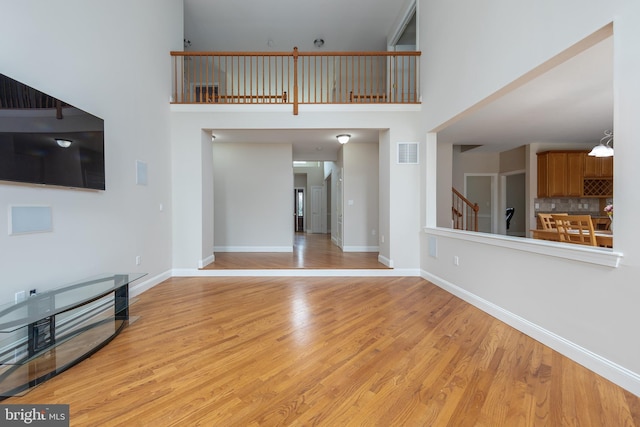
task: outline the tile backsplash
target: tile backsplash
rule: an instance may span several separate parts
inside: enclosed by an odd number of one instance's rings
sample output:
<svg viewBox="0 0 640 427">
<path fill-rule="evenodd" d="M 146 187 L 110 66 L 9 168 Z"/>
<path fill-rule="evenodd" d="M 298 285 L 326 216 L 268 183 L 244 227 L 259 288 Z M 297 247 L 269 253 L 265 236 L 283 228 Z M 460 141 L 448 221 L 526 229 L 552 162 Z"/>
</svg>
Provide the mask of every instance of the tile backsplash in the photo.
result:
<svg viewBox="0 0 640 427">
<path fill-rule="evenodd" d="M 587 214 L 593 216 L 605 216 L 606 214 L 601 210 L 600 199 L 596 198 L 534 198 L 535 214 L 541 212 L 543 213 L 564 212 L 571 214 Z M 612 204 L 612 198 L 607 198 L 605 204 Z"/>
</svg>

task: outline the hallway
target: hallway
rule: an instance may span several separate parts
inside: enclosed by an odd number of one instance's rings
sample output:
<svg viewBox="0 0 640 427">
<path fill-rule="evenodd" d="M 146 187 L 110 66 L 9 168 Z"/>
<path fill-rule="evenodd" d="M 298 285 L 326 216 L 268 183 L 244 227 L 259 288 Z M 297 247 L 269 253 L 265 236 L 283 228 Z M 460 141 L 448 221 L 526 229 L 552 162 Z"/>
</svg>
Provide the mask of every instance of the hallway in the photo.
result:
<svg viewBox="0 0 640 427">
<path fill-rule="evenodd" d="M 342 252 L 340 248 L 332 243 L 330 234 L 315 234 L 296 232 L 294 238 L 294 245 L 293 252 L 266 252 L 262 253 L 226 252 L 216 253 L 214 262 L 206 266 L 203 270 L 230 269 L 388 269 L 388 267 L 378 261 L 378 252 Z"/>
</svg>

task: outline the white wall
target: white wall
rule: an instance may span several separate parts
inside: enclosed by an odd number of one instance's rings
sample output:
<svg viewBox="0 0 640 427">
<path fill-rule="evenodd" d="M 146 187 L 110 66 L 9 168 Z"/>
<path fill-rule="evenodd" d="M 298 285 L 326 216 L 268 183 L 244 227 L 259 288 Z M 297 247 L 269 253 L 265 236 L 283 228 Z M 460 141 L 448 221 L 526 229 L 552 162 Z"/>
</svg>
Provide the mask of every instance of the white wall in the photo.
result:
<svg viewBox="0 0 640 427">
<path fill-rule="evenodd" d="M 214 207 L 214 177 L 213 154 L 213 145 L 211 139 L 211 133 L 203 131 L 201 133 L 201 148 L 202 174 L 201 178 L 202 192 L 201 198 L 202 202 L 202 260 L 199 264 L 200 269 L 215 260 L 214 251 L 214 224 L 215 220 Z"/>
<path fill-rule="evenodd" d="M 391 196 L 390 192 L 391 186 L 391 168 L 390 129 L 379 131 L 379 167 L 378 171 L 379 175 L 379 228 L 378 235 L 379 255 L 378 260 L 384 264 L 391 267 L 393 266 L 391 256 L 390 236 L 391 236 L 390 214 Z"/>
<path fill-rule="evenodd" d="M 182 47 L 182 2 L 169 0 L 111 1 L 105 2 L 25 0 L 2 2 L 3 23 L 0 27 L 0 72 L 100 117 L 105 120 L 106 191 L 89 191 L 0 183 L 0 301 L 12 301 L 16 291 L 34 288 L 41 290 L 105 272 L 149 272 L 148 280 L 171 270 L 171 192 L 168 111 L 170 64 L 168 52 Z M 7 213 L 10 205 L 51 205 L 53 216 L 53 232 L 14 236 L 7 235 Z M 135 160 L 145 161 L 148 166 L 148 186 L 137 186 L 135 179 Z M 137 266 L 134 259 L 141 255 L 142 264 Z"/>
<path fill-rule="evenodd" d="M 214 191 L 214 242 L 216 251 L 237 252 L 277 251 L 282 252 L 293 252 L 293 183 L 292 150 L 291 144 L 281 144 L 221 143 L 215 142 L 213 147 Z"/>
<path fill-rule="evenodd" d="M 338 225 L 338 217 L 342 214 L 338 211 L 342 209 L 342 205 L 338 198 L 338 186 L 343 184 L 339 183 L 340 178 L 341 180 L 342 159 L 342 149 L 340 149 L 338 153 L 339 158 L 339 162 L 325 162 L 325 171 L 330 171 L 331 178 L 330 201 L 330 206 L 329 218 L 330 224 L 327 225 L 330 231 L 332 241 L 334 244 L 338 244 L 338 232 L 339 234 Z"/>
<path fill-rule="evenodd" d="M 379 200 L 378 177 L 378 144 L 376 143 L 367 142 L 363 143 L 351 142 L 343 146 L 344 178 L 344 225 L 343 250 L 354 252 L 378 252 L 378 233 L 379 227 L 378 214 Z"/>
<path fill-rule="evenodd" d="M 517 171 L 524 171 L 526 168 L 526 148 L 523 146 L 516 148 L 503 152 L 499 153 L 500 173 L 507 173 Z"/>
<path fill-rule="evenodd" d="M 467 1 L 455 4 L 420 0 L 421 49 L 429 53 L 429 61 L 423 61 L 423 81 L 428 82 L 423 99 L 425 130 L 437 128 L 483 99 L 614 20 L 614 72 L 615 182 L 616 228 L 629 231 L 615 236 L 615 250 L 624 254 L 617 268 L 571 259 L 578 254 L 604 260 L 608 256 L 593 254 L 587 248 L 556 249 L 554 245 L 531 241 L 521 244 L 516 238 L 498 237 L 473 239 L 462 232 L 445 232 L 441 229 L 427 229 L 422 239 L 421 267 L 424 276 L 460 295 L 636 393 L 640 394 L 640 342 L 635 338 L 640 317 L 636 302 L 640 299 L 640 288 L 636 284 L 640 269 L 639 248 L 635 215 L 640 208 L 640 199 L 636 195 L 640 172 L 634 164 L 640 156 L 640 130 L 637 119 L 640 115 L 640 44 L 640 3 L 634 0 L 584 2 L 572 0 L 559 3 L 552 0 L 513 2 L 507 0 Z M 439 155 L 427 159 L 426 180 L 435 178 Z M 437 241 L 437 257 L 428 256 L 429 235 Z M 435 194 L 428 194 L 427 209 L 435 209 Z M 460 266 L 453 266 L 453 255 L 459 256 Z"/>
<path fill-rule="evenodd" d="M 393 267 L 399 271 L 405 270 L 406 274 L 413 274 L 414 270 L 419 263 L 419 240 L 422 221 L 420 200 L 421 168 L 420 164 L 398 164 L 397 157 L 398 143 L 417 142 L 422 140 L 415 122 L 411 126 L 390 129 L 390 142 L 388 146 L 390 183 L 389 194 L 389 233 L 391 237 L 390 244 L 390 258 L 393 262 Z M 422 142 L 419 146 L 419 155 L 426 148 Z"/>
</svg>

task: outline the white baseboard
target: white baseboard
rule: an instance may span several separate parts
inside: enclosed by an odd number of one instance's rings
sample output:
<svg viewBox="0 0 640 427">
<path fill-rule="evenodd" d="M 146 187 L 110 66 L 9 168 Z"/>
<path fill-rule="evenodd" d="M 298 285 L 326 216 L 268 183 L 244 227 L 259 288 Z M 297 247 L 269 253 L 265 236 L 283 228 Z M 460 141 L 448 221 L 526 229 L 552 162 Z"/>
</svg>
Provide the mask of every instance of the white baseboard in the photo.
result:
<svg viewBox="0 0 640 427">
<path fill-rule="evenodd" d="M 379 262 L 386 266 L 390 268 L 394 268 L 394 264 L 392 260 L 379 254 L 378 257 L 378 262 Z"/>
<path fill-rule="evenodd" d="M 218 246 L 214 248 L 214 252 L 293 252 L 293 246 Z"/>
<path fill-rule="evenodd" d="M 213 254 L 198 262 L 198 268 L 203 268 L 208 265 L 214 262 L 215 260 L 215 255 Z"/>
<path fill-rule="evenodd" d="M 640 397 L 640 375 L 617 364 L 531 322 L 447 281 L 422 270 L 420 275 L 425 279 L 513 327 L 523 333 L 555 350 L 579 364 L 609 380 Z"/>
<path fill-rule="evenodd" d="M 359 276 L 364 277 L 420 277 L 420 269 L 312 269 L 285 269 L 251 270 L 247 269 L 239 270 L 226 269 L 212 270 L 186 269 L 172 269 L 172 277 L 275 277 L 279 276 L 286 277 L 355 277 Z"/>
<path fill-rule="evenodd" d="M 379 247 L 377 246 L 343 246 L 342 251 L 345 252 L 377 252 L 379 251 Z"/>
<path fill-rule="evenodd" d="M 170 270 L 165 272 L 149 278 L 148 279 L 146 275 L 143 279 L 147 279 L 143 281 L 135 281 L 132 286 L 129 287 L 129 297 L 131 298 L 139 295 L 155 286 L 164 281 L 172 277 L 172 271 Z"/>
</svg>

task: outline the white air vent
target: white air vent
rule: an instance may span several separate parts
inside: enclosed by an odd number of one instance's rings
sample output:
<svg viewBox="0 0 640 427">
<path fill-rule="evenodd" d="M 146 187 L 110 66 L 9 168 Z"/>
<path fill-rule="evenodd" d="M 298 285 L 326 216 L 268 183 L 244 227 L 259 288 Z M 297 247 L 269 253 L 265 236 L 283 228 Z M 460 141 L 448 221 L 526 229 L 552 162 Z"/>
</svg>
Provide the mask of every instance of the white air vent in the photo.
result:
<svg viewBox="0 0 640 427">
<path fill-rule="evenodd" d="M 402 143 L 398 143 L 398 164 L 418 164 L 418 142 L 404 142 Z"/>
</svg>

